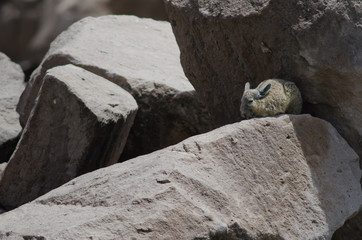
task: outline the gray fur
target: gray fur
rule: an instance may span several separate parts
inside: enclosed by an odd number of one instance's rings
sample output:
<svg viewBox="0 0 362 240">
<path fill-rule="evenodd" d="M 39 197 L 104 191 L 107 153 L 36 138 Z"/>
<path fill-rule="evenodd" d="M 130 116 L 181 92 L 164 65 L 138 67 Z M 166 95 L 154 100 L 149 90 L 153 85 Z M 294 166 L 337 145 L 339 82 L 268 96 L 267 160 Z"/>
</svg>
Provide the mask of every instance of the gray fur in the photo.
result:
<svg viewBox="0 0 362 240">
<path fill-rule="evenodd" d="M 248 119 L 253 117 L 257 117 L 274 116 L 280 114 L 286 113 L 291 114 L 300 114 L 302 109 L 302 98 L 299 90 L 296 85 L 292 82 L 279 79 L 269 79 L 262 82 L 254 89 L 250 89 L 250 84 L 248 83 L 245 84 L 245 89 L 241 100 L 241 104 L 240 108 L 242 119 Z"/>
</svg>

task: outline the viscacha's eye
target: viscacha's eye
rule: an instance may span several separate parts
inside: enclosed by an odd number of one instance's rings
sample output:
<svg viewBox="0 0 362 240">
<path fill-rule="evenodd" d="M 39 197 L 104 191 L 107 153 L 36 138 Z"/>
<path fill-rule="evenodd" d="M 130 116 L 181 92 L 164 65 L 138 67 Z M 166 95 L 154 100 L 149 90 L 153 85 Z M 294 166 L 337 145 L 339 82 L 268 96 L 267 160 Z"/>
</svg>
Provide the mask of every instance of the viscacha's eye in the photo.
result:
<svg viewBox="0 0 362 240">
<path fill-rule="evenodd" d="M 251 99 L 250 99 L 248 100 L 248 104 L 250 104 L 254 101 Z"/>
</svg>

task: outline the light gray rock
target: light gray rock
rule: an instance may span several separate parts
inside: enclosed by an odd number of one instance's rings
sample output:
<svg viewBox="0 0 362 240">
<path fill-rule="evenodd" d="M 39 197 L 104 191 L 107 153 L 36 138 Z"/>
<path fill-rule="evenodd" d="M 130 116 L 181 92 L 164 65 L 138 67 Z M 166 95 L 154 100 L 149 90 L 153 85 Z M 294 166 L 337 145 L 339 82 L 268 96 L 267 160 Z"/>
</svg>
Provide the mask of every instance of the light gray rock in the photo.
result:
<svg viewBox="0 0 362 240">
<path fill-rule="evenodd" d="M 0 49 L 17 62 L 26 70 L 30 70 L 39 64 L 49 47 L 50 42 L 64 30 L 73 23 L 87 16 L 97 16 L 109 14 L 131 14 L 146 17 L 150 17 L 163 20 L 167 19 L 162 0 L 63 0 L 34 0 L 30 1 L 8 0 L 0 3 L 0 26 L 1 32 L 0 45 Z"/>
<path fill-rule="evenodd" d="M 188 137 L 210 129 L 208 114 L 198 100 L 194 89 L 185 76 L 179 61 L 179 51 L 169 23 L 147 19 L 142 19 L 132 16 L 106 16 L 97 18 L 86 18 L 73 25 L 53 42 L 50 49 L 39 68 L 34 72 L 30 81 L 20 100 L 18 107 L 21 123 L 25 124 L 34 103 L 35 98 L 46 70 L 52 67 L 69 63 L 79 66 L 105 78 L 121 86 L 133 95 L 140 107 L 125 150 L 127 158 L 146 153 L 177 143 Z"/>
<path fill-rule="evenodd" d="M 11 231 L 21 234 L 44 236 L 48 239 L 256 239 L 329 239 L 337 228 L 361 206 L 362 198 L 359 180 L 361 174 L 358 168 L 358 156 L 330 124 L 322 120 L 306 115 L 283 115 L 276 118 L 253 119 L 225 126 L 205 134 L 189 138 L 183 142 L 165 149 L 83 175 L 37 199 L 14 210 L 3 214 L 0 219 L 0 231 Z"/>
<path fill-rule="evenodd" d="M 12 62 L 7 56 L 2 53 L 0 53 L 0 99 L 0 163 L 3 162 L 8 161 L 16 145 L 18 135 L 19 135 L 22 129 L 19 122 L 19 115 L 16 111 L 16 106 L 19 100 L 19 98 L 25 87 L 24 78 L 24 74 L 20 66 Z"/>
<path fill-rule="evenodd" d="M 38 95 L 35 105 L 16 149 L 3 173 L 0 183 L 0 204 L 6 208 L 13 208 L 32 200 L 81 174 L 116 163 L 120 156 L 137 111 L 137 104 L 131 95 L 121 88 L 105 79 L 72 65 L 66 65 L 48 70 Z"/>
<path fill-rule="evenodd" d="M 294 0 L 287 1 L 273 0 L 208 0 L 164 0 L 175 35 L 181 51 L 181 61 L 186 75 L 212 113 L 217 123 L 221 125 L 239 120 L 239 107 L 244 84 L 249 81 L 253 87 L 262 81 L 271 78 L 279 78 L 293 81 L 300 88 L 305 104 L 305 111 L 327 120 L 332 123 L 358 154 L 362 158 L 362 100 L 361 96 L 362 86 L 362 21 L 362 6 L 360 0 L 308 0 L 304 1 Z"/>
</svg>

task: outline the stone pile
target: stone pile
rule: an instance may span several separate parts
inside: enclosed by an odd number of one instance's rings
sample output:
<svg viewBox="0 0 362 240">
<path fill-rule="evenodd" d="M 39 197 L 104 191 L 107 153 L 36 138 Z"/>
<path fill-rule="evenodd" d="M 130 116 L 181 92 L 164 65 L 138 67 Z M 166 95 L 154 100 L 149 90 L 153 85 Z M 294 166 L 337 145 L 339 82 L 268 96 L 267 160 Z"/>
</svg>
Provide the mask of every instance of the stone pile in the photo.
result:
<svg viewBox="0 0 362 240">
<path fill-rule="evenodd" d="M 34 72 L 21 97 L 17 108 L 20 114 L 20 122 L 24 128 L 21 139 L 3 175 L 0 185 L 0 202 L 3 207 L 11 209 L 36 198 L 81 174 L 143 154 L 157 150 L 179 142 L 190 136 L 205 132 L 211 128 L 206 110 L 198 100 L 195 91 L 184 75 L 179 60 L 179 52 L 169 23 L 128 16 L 107 16 L 96 18 L 86 18 L 72 26 L 55 40 L 40 66 Z"/>
<path fill-rule="evenodd" d="M 135 121 L 135 125 L 132 129 L 122 159 L 128 159 L 135 156 L 151 152 L 181 141 L 187 137 L 200 133 L 205 132 L 211 128 L 208 114 L 199 100 L 194 89 L 185 76 L 179 61 L 179 51 L 170 26 L 168 22 L 159 22 L 149 19 L 142 19 L 131 16 L 107 16 L 96 18 L 86 18 L 73 25 L 53 42 L 41 65 L 35 70 L 27 87 L 21 97 L 18 107 L 20 115 L 20 122 L 24 126 L 28 118 L 46 71 L 53 67 L 66 64 L 73 64 L 105 78 L 124 88 L 132 94 L 140 107 Z"/>
<path fill-rule="evenodd" d="M 4 55 L 0 55 L 1 84 L 0 113 L 0 171 L 0 239 L 192 239 L 197 240 L 244 239 L 306 239 L 361 240 L 362 199 L 360 162 L 361 152 L 361 93 L 362 39 L 362 5 L 356 0 L 347 1 L 317 0 L 313 1 L 247 0 L 214 1 L 164 0 L 171 23 L 129 16 L 88 17 L 74 24 L 56 38 L 24 90 L 23 72 Z M 295 82 L 304 97 L 304 111 L 314 115 L 282 115 L 238 122 L 240 100 L 246 80 L 253 86 L 268 78 L 281 78 Z M 37 1 L 27 1 L 21 4 L 37 5 Z M 70 1 L 62 1 L 64 9 L 69 6 Z M 17 108 L 19 117 L 15 111 L 15 106 L 23 90 Z M 11 2 L 0 4 L 0 11 Z M 128 1 L 119 1 L 114 8 Z"/>
</svg>

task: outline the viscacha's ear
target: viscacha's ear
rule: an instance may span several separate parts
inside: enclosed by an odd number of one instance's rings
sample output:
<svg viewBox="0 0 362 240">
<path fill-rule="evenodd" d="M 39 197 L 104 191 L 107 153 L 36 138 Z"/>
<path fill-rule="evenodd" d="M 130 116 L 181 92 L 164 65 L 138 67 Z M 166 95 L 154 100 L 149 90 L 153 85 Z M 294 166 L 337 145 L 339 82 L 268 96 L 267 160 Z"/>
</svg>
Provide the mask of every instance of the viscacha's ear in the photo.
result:
<svg viewBox="0 0 362 240">
<path fill-rule="evenodd" d="M 258 88 L 259 94 L 258 98 L 259 97 L 260 98 L 264 98 L 267 94 L 269 91 L 271 87 L 271 83 L 270 83 L 266 85 L 259 89 Z"/>
<path fill-rule="evenodd" d="M 250 84 L 248 81 L 245 85 L 244 90 L 244 92 L 248 90 L 250 90 Z"/>
</svg>

